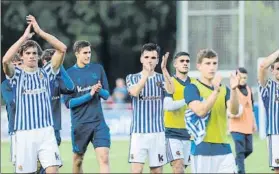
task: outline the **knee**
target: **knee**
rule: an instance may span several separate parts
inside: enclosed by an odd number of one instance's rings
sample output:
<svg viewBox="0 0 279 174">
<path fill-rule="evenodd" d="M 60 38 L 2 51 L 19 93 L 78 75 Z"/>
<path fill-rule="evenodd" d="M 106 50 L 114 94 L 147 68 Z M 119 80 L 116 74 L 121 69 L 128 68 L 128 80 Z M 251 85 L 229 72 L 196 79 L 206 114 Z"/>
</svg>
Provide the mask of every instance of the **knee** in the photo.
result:
<svg viewBox="0 0 279 174">
<path fill-rule="evenodd" d="M 138 174 L 142 173 L 142 169 L 136 168 L 132 168 L 131 173 L 134 174 Z"/>
<path fill-rule="evenodd" d="M 73 164 L 76 166 L 80 167 L 82 165 L 83 159 L 83 155 L 74 155 L 73 158 Z"/>
<path fill-rule="evenodd" d="M 174 174 L 175 173 L 184 173 L 184 164 L 182 162 L 178 161 L 175 163 L 174 162 L 172 167 L 173 169 Z"/>
<path fill-rule="evenodd" d="M 162 167 L 158 167 L 154 168 L 151 168 L 151 174 L 158 174 L 162 173 Z"/>
<path fill-rule="evenodd" d="M 108 165 L 109 163 L 109 159 L 108 154 L 105 154 L 100 156 L 100 160 L 99 161 L 100 165 Z"/>
<path fill-rule="evenodd" d="M 184 167 L 182 166 L 177 166 L 173 168 L 173 172 L 176 173 L 184 173 Z"/>
<path fill-rule="evenodd" d="M 50 166 L 52 167 L 47 167 L 45 171 L 46 174 L 54 174 L 58 173 L 58 166 Z"/>
<path fill-rule="evenodd" d="M 136 163 L 132 163 L 131 169 L 131 173 L 133 173 L 138 174 L 143 172 L 143 165 L 145 164 Z"/>
</svg>

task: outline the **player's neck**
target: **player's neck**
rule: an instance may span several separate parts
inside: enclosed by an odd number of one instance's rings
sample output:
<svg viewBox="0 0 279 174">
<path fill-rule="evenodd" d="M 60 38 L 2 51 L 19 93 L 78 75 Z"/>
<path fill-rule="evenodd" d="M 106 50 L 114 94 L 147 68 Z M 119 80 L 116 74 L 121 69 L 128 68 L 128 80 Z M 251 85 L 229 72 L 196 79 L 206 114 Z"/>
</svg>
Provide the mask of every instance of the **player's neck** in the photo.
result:
<svg viewBox="0 0 279 174">
<path fill-rule="evenodd" d="M 82 63 L 78 61 L 77 60 L 77 64 L 76 62 L 78 68 L 83 68 L 87 65 L 83 63 Z"/>
<path fill-rule="evenodd" d="M 33 72 L 37 70 L 39 68 L 37 66 L 33 67 L 23 66 L 23 70 L 26 72 Z"/>
<path fill-rule="evenodd" d="M 208 86 L 212 86 L 212 79 L 208 79 L 204 77 L 202 77 L 199 79 L 201 83 L 202 82 L 204 84 Z"/>
<path fill-rule="evenodd" d="M 188 77 L 188 76 L 187 72 L 186 74 L 181 74 L 183 73 L 176 72 L 176 74 L 175 74 L 177 78 L 178 78 L 183 81 L 186 81 Z"/>
</svg>

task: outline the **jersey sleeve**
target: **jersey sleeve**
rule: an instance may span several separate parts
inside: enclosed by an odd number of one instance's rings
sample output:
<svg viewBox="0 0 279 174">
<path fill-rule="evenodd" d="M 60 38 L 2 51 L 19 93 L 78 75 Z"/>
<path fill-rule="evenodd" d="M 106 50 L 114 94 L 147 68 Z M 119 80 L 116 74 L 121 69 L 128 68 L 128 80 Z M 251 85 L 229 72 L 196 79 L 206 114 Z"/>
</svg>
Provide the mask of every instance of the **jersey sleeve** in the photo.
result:
<svg viewBox="0 0 279 174">
<path fill-rule="evenodd" d="M 133 74 L 129 74 L 126 78 L 126 83 L 127 89 L 128 89 L 135 85 L 136 84 L 136 80 Z"/>
<path fill-rule="evenodd" d="M 4 102 L 5 100 L 6 106 L 8 104 L 11 99 L 9 98 L 9 94 L 8 93 L 12 91 L 12 90 L 9 84 L 8 85 L 9 81 L 3 81 L 1 85 L 1 92 Z"/>
<path fill-rule="evenodd" d="M 74 85 L 72 89 L 69 89 L 69 85 L 68 87 L 65 81 L 64 81 L 62 77 L 57 77 L 57 79 L 59 83 L 59 89 L 61 94 L 70 94 L 74 92 L 75 88 Z"/>
<path fill-rule="evenodd" d="M 59 73 L 60 67 L 56 73 L 55 73 L 52 66 L 51 61 L 50 61 L 45 65 L 44 64 L 43 68 L 45 71 L 50 80 L 51 81 L 55 79 L 57 74 Z"/>
<path fill-rule="evenodd" d="M 74 83 L 74 91 L 73 89 L 72 93 L 67 93 L 63 95 L 63 99 L 67 108 L 68 108 L 69 110 L 70 106 L 69 104 L 71 99 L 76 97 L 77 93 L 78 93 L 76 85 Z M 69 70 L 66 71 L 70 78 L 71 77 L 72 77 L 70 73 L 69 74 Z M 60 83 L 59 84 L 60 86 Z"/>
<path fill-rule="evenodd" d="M 21 72 L 22 74 L 22 69 L 21 69 L 17 67 L 15 67 L 15 69 L 14 73 L 12 77 L 10 77 L 6 75 L 7 80 L 9 80 L 10 84 L 13 86 L 15 86 L 19 79 Z"/>
<path fill-rule="evenodd" d="M 59 83 L 60 91 L 62 94 L 72 93 L 73 92 L 75 87 L 73 82 L 64 68 L 63 65 L 62 65 L 60 69 L 60 73 L 58 73 L 62 75 L 58 76 L 57 75 L 57 79 L 59 79 Z"/>
<path fill-rule="evenodd" d="M 107 77 L 105 72 L 103 66 L 100 65 L 101 69 L 101 80 L 102 88 L 108 91 L 109 91 L 109 87 Z"/>
<path fill-rule="evenodd" d="M 265 86 L 262 86 L 259 82 L 259 91 L 262 98 L 264 98 L 268 97 L 269 92 L 272 84 L 272 80 L 270 79 L 269 78 Z"/>
<path fill-rule="evenodd" d="M 196 101 L 196 100 L 200 101 L 200 94 L 197 87 L 195 87 L 197 86 L 193 84 L 189 84 L 185 86 L 184 93 L 184 98 L 186 103 L 188 104 L 192 102 L 192 101 Z"/>
</svg>

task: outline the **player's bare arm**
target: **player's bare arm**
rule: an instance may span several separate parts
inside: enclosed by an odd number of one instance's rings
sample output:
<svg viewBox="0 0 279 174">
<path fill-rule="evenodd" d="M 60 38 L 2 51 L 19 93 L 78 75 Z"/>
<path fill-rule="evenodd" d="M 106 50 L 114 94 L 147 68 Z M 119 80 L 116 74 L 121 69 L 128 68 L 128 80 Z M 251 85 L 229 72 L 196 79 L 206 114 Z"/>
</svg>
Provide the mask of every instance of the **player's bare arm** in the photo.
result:
<svg viewBox="0 0 279 174">
<path fill-rule="evenodd" d="M 234 115 L 237 115 L 239 112 L 239 105 L 238 96 L 236 90 L 237 86 L 238 88 L 239 82 L 239 76 L 235 74 L 231 74 L 230 81 L 230 86 L 231 90 L 230 95 L 230 100 L 227 101 L 227 106 L 229 110 L 230 113 Z"/>
<path fill-rule="evenodd" d="M 4 56 L 2 60 L 3 68 L 4 73 L 9 77 L 12 77 L 14 74 L 14 66 L 11 62 L 12 59 L 18 51 L 21 45 L 27 40 L 31 38 L 31 37 L 35 34 L 30 32 L 31 30 L 31 24 L 29 24 L 27 28 L 25 30 L 24 34 L 20 37 L 18 41 L 11 46 Z"/>
<path fill-rule="evenodd" d="M 218 95 L 220 91 L 220 87 L 222 78 L 220 75 L 216 75 L 212 81 L 212 85 L 214 86 L 214 90 L 211 94 L 206 100 L 202 101 L 195 100 L 188 104 L 189 108 L 197 115 L 201 117 L 205 117 L 207 113 L 211 110 L 214 105 L 214 104 L 217 99 Z"/>
<path fill-rule="evenodd" d="M 262 86 L 266 86 L 267 80 L 268 79 L 267 75 L 268 69 L 275 61 L 279 56 L 279 48 L 278 50 L 274 52 L 270 55 L 264 59 L 260 65 L 258 73 L 258 78 L 259 82 L 261 85 Z"/>
<path fill-rule="evenodd" d="M 129 88 L 128 91 L 131 96 L 137 97 L 141 91 L 144 87 L 146 82 L 147 82 L 148 77 L 152 72 L 152 68 L 150 64 L 147 64 L 146 66 L 146 70 L 144 70 L 142 74 L 142 78 L 140 79 L 138 83 Z"/>
<path fill-rule="evenodd" d="M 169 52 L 167 52 L 164 56 L 163 54 L 161 66 L 162 71 L 165 81 L 165 87 L 166 91 L 170 94 L 173 94 L 174 92 L 174 85 L 172 79 L 171 81 L 171 77 L 168 71 L 166 65 L 167 67 L 168 56 L 169 58 Z"/>
<path fill-rule="evenodd" d="M 33 28 L 36 33 L 37 34 L 45 40 L 52 46 L 56 49 L 56 51 L 52 57 L 51 59 L 51 63 L 53 68 L 55 72 L 59 69 L 60 65 L 63 63 L 65 52 L 66 54 L 67 47 L 65 44 L 60 41 L 55 37 L 54 36 L 47 33 L 41 29 L 36 20 L 34 16 L 30 15 L 29 14 L 26 18 L 27 22 L 30 24 L 32 24 Z"/>
</svg>

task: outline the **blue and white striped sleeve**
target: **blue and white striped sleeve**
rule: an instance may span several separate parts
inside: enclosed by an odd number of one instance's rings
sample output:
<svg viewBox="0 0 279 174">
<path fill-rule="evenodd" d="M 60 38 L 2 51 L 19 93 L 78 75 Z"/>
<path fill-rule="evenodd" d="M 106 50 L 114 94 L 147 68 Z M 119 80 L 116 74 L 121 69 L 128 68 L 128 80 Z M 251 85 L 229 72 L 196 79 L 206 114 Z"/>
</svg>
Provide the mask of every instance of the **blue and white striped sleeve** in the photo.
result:
<svg viewBox="0 0 279 174">
<path fill-rule="evenodd" d="M 271 78 L 270 80 L 269 78 L 265 86 L 262 86 L 259 82 L 259 91 L 261 95 L 262 98 L 264 98 L 268 96 L 269 92 L 272 82 Z"/>
<path fill-rule="evenodd" d="M 13 86 L 17 83 L 21 73 L 22 73 L 22 70 L 20 68 L 16 67 L 15 66 L 15 70 L 14 73 L 12 77 L 10 77 L 6 75 L 6 79 L 9 80 L 10 84 Z"/>
<path fill-rule="evenodd" d="M 189 103 L 193 102 L 191 101 L 196 101 L 196 100 L 200 101 L 201 99 L 199 91 L 197 87 L 195 87 L 197 86 L 193 84 L 189 84 L 185 86 L 184 91 L 184 97 L 185 101 L 189 106 Z"/>
<path fill-rule="evenodd" d="M 127 89 L 128 89 L 136 84 L 135 76 L 133 74 L 129 74 L 126 78 L 126 83 Z"/>
<path fill-rule="evenodd" d="M 50 80 L 54 80 L 57 74 L 59 73 L 60 67 L 59 68 L 57 71 L 58 72 L 54 72 L 51 62 L 50 60 L 46 65 L 43 66 L 43 68 L 45 71 L 47 75 L 50 79 Z"/>
</svg>

